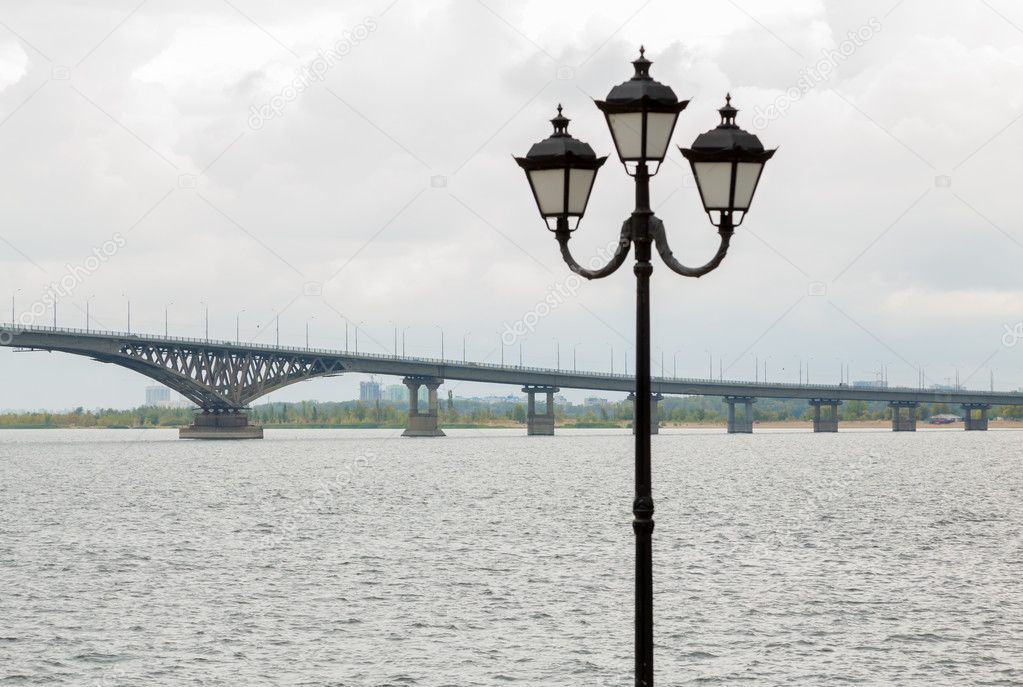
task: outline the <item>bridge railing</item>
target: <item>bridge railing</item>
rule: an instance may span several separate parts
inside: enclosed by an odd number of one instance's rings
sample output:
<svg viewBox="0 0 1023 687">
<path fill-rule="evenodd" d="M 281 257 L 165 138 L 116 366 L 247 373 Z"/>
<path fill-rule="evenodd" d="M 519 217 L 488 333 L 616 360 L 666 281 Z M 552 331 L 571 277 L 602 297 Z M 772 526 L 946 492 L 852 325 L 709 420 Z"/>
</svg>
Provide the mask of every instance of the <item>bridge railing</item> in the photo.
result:
<svg viewBox="0 0 1023 687">
<path fill-rule="evenodd" d="M 611 379 L 632 380 L 634 375 L 588 371 L 580 371 L 483 362 L 463 362 L 435 358 L 349 351 L 309 347 L 279 346 L 260 343 L 132 333 L 98 329 L 87 329 L 45 326 L 0 324 L 0 333 L 49 333 L 109 339 L 175 344 L 190 344 L 203 346 L 232 347 L 302 355 L 318 355 L 415 363 L 449 367 L 490 369 L 510 372 L 514 371 L 564 377 L 572 376 L 606 380 Z M 876 391 L 900 393 L 935 393 L 949 396 L 981 394 L 992 397 L 1018 398 L 1020 394 L 1011 392 L 985 391 L 973 391 L 963 388 L 951 390 L 898 386 L 872 387 L 782 382 L 751 382 L 747 380 L 728 380 L 708 378 L 670 377 L 652 377 L 653 384 L 693 384 L 719 386 L 740 386 L 755 387 L 763 393 L 763 389 L 816 389 L 822 392 L 839 394 L 850 391 Z"/>
</svg>

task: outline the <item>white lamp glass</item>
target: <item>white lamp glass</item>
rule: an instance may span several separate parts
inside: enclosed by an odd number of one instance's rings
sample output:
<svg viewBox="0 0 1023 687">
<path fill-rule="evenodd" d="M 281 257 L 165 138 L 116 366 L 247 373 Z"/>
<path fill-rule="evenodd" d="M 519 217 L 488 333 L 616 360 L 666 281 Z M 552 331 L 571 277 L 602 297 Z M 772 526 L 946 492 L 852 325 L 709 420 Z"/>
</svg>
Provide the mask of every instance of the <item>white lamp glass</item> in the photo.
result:
<svg viewBox="0 0 1023 687">
<path fill-rule="evenodd" d="M 693 165 L 704 206 L 707 211 L 716 210 L 727 210 L 729 206 L 731 186 L 731 176 L 732 164 L 729 160 L 725 162 L 698 162 Z"/>
<path fill-rule="evenodd" d="M 647 116 L 647 133 L 646 158 L 659 161 L 664 160 L 678 114 L 674 112 L 670 113 L 650 112 Z"/>
<path fill-rule="evenodd" d="M 736 174 L 734 205 L 735 209 L 741 211 L 747 211 L 750 207 L 759 177 L 764 167 L 764 163 L 756 162 L 758 163 L 738 163 Z"/>
<path fill-rule="evenodd" d="M 546 169 L 544 170 L 534 170 L 529 172 L 530 182 L 533 188 L 542 216 L 556 215 L 564 213 L 564 193 L 565 169 Z"/>
<path fill-rule="evenodd" d="M 570 173 L 570 179 L 568 203 L 568 213 L 581 216 L 584 213 L 593 183 L 595 178 L 596 170 L 590 169 L 572 169 Z"/>
<path fill-rule="evenodd" d="M 634 160 L 642 157 L 642 112 L 631 112 L 630 113 L 608 114 L 607 118 L 620 156 L 623 160 Z"/>
</svg>

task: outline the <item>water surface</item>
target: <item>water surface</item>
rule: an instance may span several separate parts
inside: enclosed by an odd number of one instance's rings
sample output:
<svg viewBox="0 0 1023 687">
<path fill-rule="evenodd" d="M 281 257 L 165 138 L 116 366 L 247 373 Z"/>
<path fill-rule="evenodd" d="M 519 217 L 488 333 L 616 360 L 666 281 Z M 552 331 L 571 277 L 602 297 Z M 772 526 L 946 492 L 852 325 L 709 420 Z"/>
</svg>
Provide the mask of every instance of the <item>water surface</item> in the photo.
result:
<svg viewBox="0 0 1023 687">
<path fill-rule="evenodd" d="M 521 431 L 453 431 L 444 439 L 400 439 L 395 431 L 268 431 L 264 442 L 180 442 L 171 431 L 0 431 L 0 684 L 112 685 L 620 685 L 631 684 L 633 534 L 631 530 L 632 438 L 627 432 L 596 430 L 526 438 Z M 655 550 L 657 669 L 660 685 L 1023 685 L 1023 432 L 848 432 L 835 435 L 765 431 L 748 437 L 711 431 L 676 431 L 654 436 L 656 517 Z"/>
</svg>

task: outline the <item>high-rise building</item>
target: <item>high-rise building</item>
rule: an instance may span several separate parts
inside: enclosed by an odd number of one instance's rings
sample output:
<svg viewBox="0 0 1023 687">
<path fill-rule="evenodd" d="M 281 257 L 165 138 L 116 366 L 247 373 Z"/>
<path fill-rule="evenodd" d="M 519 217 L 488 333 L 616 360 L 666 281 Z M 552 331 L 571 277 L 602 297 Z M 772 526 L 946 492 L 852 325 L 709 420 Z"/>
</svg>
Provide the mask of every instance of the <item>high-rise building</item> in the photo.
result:
<svg viewBox="0 0 1023 687">
<path fill-rule="evenodd" d="M 374 403 L 381 400 L 381 384 L 375 381 L 370 381 L 366 382 L 360 382 L 360 402 Z"/>
<path fill-rule="evenodd" d="M 157 406 L 169 404 L 171 397 L 170 389 L 163 386 L 148 386 L 145 391 L 146 393 L 146 406 Z"/>
<path fill-rule="evenodd" d="M 384 398 L 390 402 L 397 403 L 406 402 L 408 399 L 408 389 L 403 385 L 398 384 L 394 385 L 389 385 L 384 388 Z"/>
</svg>

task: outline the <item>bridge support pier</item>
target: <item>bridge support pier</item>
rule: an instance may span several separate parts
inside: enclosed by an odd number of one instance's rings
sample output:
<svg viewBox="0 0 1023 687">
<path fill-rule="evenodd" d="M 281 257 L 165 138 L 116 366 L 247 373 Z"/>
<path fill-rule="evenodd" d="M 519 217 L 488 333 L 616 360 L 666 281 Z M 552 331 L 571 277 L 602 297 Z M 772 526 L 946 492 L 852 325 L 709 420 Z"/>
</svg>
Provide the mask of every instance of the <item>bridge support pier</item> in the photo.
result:
<svg viewBox="0 0 1023 687">
<path fill-rule="evenodd" d="M 892 427 L 894 432 L 915 432 L 917 428 L 917 410 L 919 403 L 912 401 L 893 401 L 889 403 L 892 413 Z M 905 414 L 902 413 L 905 408 Z"/>
<path fill-rule="evenodd" d="M 808 402 L 813 408 L 813 431 L 816 433 L 838 433 L 838 408 L 843 402 L 839 400 L 829 399 L 813 399 Z M 829 415 L 825 416 L 822 412 L 822 407 L 830 407 Z"/>
<path fill-rule="evenodd" d="M 407 429 L 401 435 L 405 437 L 430 437 L 445 436 L 444 432 L 438 427 L 439 408 L 437 391 L 443 380 L 431 377 L 417 377 L 412 376 L 402 379 L 409 391 L 409 416 Z M 428 390 L 428 410 L 424 413 L 419 412 L 419 388 L 425 385 Z"/>
<path fill-rule="evenodd" d="M 553 436 L 555 432 L 555 417 L 554 394 L 560 391 L 558 387 L 540 385 L 534 386 L 527 385 L 521 389 L 528 396 L 527 409 L 527 436 Z M 546 409 L 544 414 L 536 414 L 536 393 L 546 393 Z"/>
<path fill-rule="evenodd" d="M 752 407 L 756 400 L 754 397 L 725 396 L 725 400 L 728 405 L 728 415 L 727 430 L 728 434 L 743 433 L 753 434 L 753 411 Z M 736 410 L 736 404 L 744 404 L 744 413 L 742 417 L 737 417 Z"/>
<path fill-rule="evenodd" d="M 987 431 L 989 423 L 988 412 L 991 406 L 987 404 L 963 404 L 965 431 Z"/>
<path fill-rule="evenodd" d="M 237 409 L 222 411 L 204 409 L 194 415 L 192 426 L 179 428 L 179 439 L 224 440 L 262 439 L 264 435 L 262 426 L 248 425 L 248 418 L 247 414 Z"/>
<path fill-rule="evenodd" d="M 651 399 L 650 422 L 650 433 L 653 435 L 659 434 L 659 404 L 664 398 L 662 394 L 658 393 L 651 393 Z M 636 397 L 634 393 L 630 393 L 626 399 L 633 402 L 635 408 Z M 636 434 L 635 412 L 632 424 L 632 433 Z"/>
</svg>

